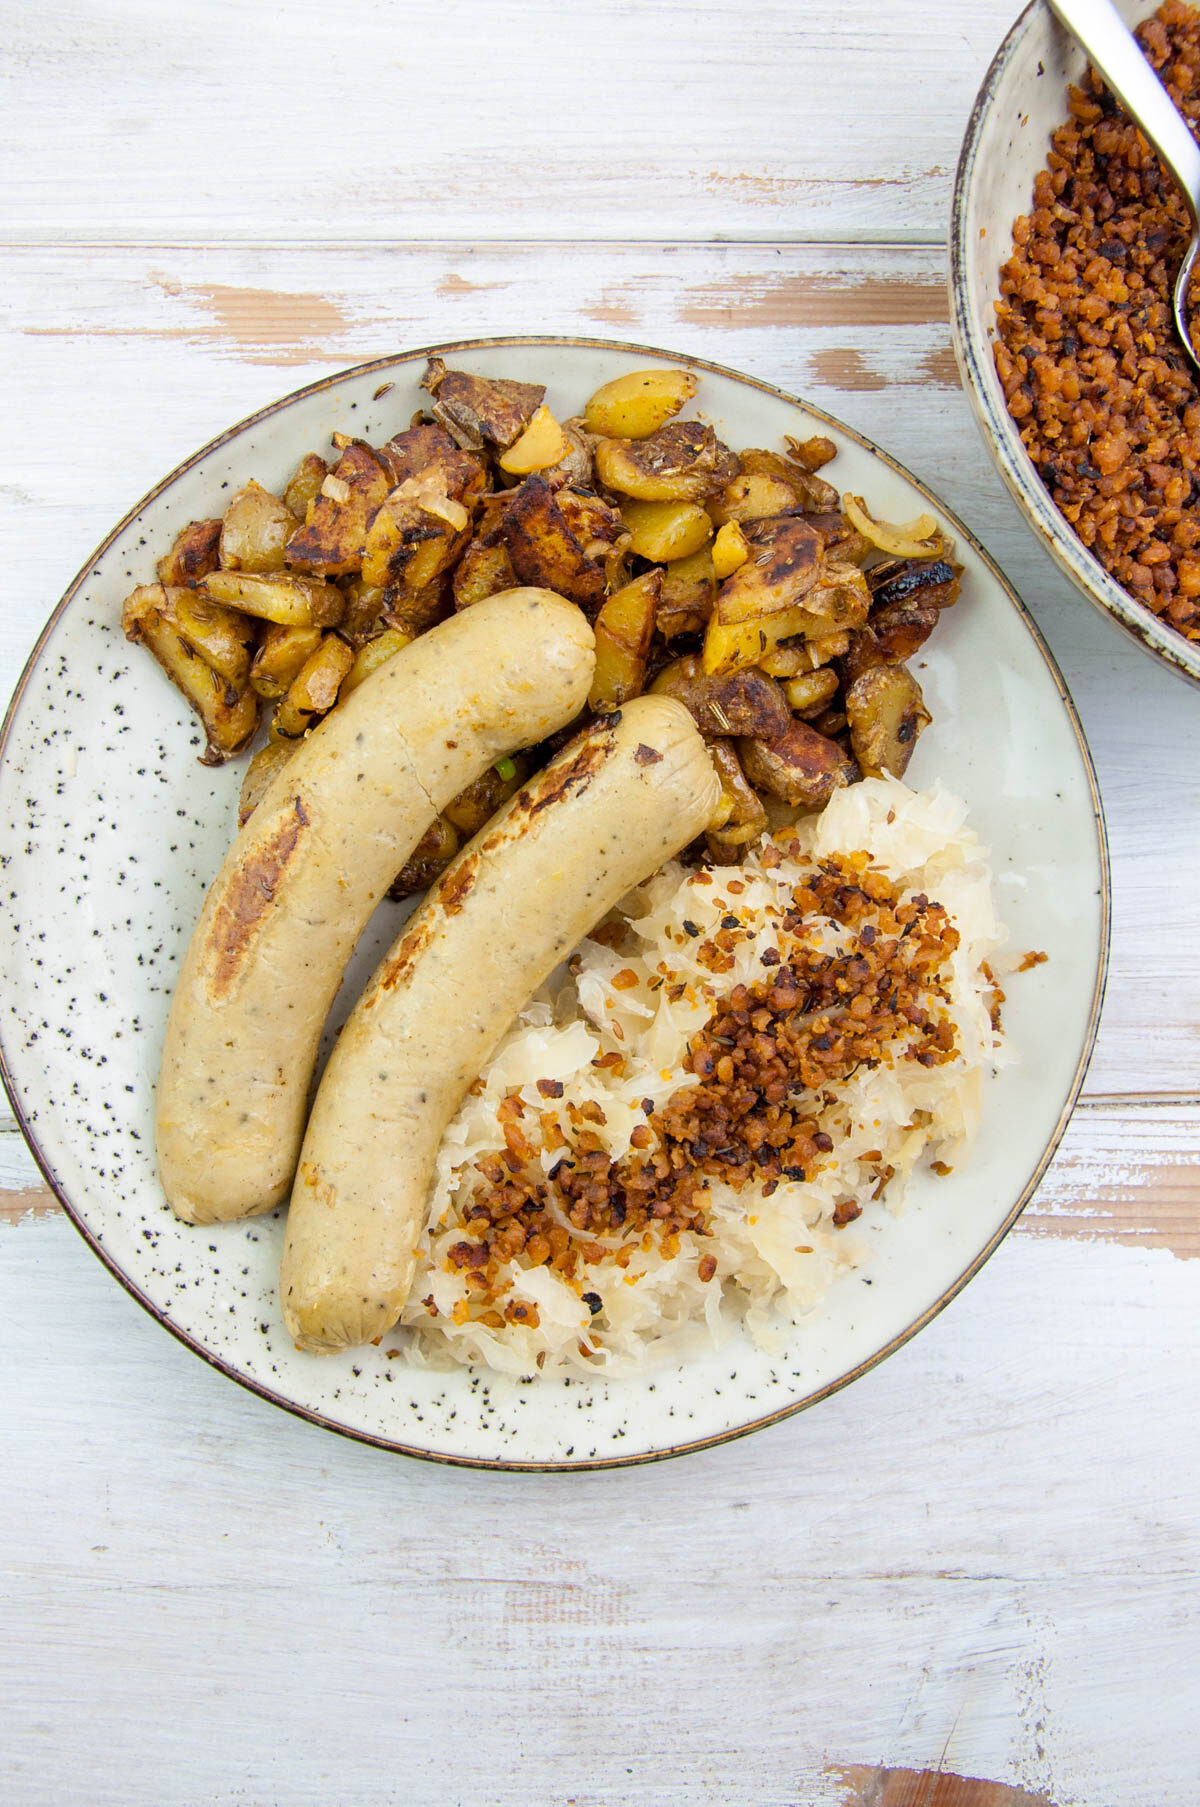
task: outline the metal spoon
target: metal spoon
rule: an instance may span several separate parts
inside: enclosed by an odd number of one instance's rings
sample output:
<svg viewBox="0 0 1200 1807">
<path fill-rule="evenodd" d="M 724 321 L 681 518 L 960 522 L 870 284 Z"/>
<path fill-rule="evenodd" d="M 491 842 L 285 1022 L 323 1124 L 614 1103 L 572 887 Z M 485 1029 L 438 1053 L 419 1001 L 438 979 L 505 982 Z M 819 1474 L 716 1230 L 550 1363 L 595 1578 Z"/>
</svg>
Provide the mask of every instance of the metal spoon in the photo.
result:
<svg viewBox="0 0 1200 1807">
<path fill-rule="evenodd" d="M 1158 153 L 1179 188 L 1192 220 L 1192 236 L 1174 285 L 1173 308 L 1176 330 L 1185 353 L 1200 378 L 1200 361 L 1188 326 L 1187 301 L 1189 281 L 1200 250 L 1200 147 L 1111 0 L 1047 0 L 1051 10 L 1087 52 L 1096 69 Z"/>
</svg>

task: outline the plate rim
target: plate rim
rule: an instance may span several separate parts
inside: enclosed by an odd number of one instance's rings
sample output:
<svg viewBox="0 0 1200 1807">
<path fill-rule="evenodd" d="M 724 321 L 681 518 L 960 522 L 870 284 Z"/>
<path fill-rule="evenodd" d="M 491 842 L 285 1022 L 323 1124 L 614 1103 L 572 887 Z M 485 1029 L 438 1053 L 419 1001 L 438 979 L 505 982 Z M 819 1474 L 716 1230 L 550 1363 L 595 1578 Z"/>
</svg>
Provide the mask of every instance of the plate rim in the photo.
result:
<svg viewBox="0 0 1200 1807">
<path fill-rule="evenodd" d="M 770 382 L 707 359 L 653 345 L 581 335 L 525 334 L 469 337 L 384 355 L 329 373 L 278 398 L 237 421 L 172 468 L 123 515 L 84 562 L 47 619 L 19 675 L 0 725 L 0 766 L 6 761 L 9 740 L 26 690 L 58 624 L 101 559 L 149 506 L 185 473 L 255 425 L 287 410 L 293 403 L 353 379 L 424 358 L 514 346 L 569 346 L 648 356 L 719 376 L 766 394 L 828 424 L 917 488 L 969 543 L 1021 617 L 1063 703 L 1082 761 L 1092 808 L 1100 875 L 1099 955 L 1087 1023 L 1071 1085 L 1042 1154 L 1005 1219 L 965 1269 L 926 1310 L 867 1359 L 803 1397 L 737 1426 L 649 1451 L 580 1459 L 539 1461 L 457 1454 L 424 1448 L 341 1423 L 236 1369 L 173 1321 L 117 1263 L 59 1185 L 21 1103 L 0 1024 L 0 1080 L 15 1121 L 43 1178 L 90 1251 L 152 1319 L 207 1365 L 252 1394 L 311 1425 L 386 1452 L 449 1467 L 519 1473 L 563 1474 L 644 1466 L 731 1443 L 808 1410 L 872 1370 L 928 1326 L 975 1277 L 1008 1234 L 1037 1189 L 1058 1148 L 1082 1090 L 1095 1045 L 1108 976 L 1112 924 L 1111 863 L 1105 817 L 1093 758 L 1070 689 L 1033 615 L 1004 572 L 968 526 L 902 462 L 842 420 Z"/>
</svg>

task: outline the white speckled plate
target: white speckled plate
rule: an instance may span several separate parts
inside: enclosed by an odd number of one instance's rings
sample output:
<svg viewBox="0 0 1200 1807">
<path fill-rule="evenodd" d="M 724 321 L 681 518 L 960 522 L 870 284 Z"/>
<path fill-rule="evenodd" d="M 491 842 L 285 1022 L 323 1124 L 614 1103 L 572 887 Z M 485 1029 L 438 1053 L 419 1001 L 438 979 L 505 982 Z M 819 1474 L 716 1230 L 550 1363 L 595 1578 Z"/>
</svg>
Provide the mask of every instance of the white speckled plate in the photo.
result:
<svg viewBox="0 0 1200 1807">
<path fill-rule="evenodd" d="M 280 1215 L 209 1229 L 183 1227 L 164 1205 L 153 1158 L 152 1095 L 175 968 L 232 832 L 241 767 L 201 768 L 195 720 L 150 657 L 122 639 L 119 604 L 185 522 L 220 512 L 225 495 L 250 477 L 280 488 L 299 457 L 338 429 L 381 440 L 410 420 L 426 352 L 368 363 L 296 393 L 232 429 L 163 481 L 108 537 L 53 614 L 18 688 L 3 731 L 0 783 L 3 1002 L 0 1035 L 4 1082 L 39 1163 L 82 1234 L 118 1279 L 161 1323 L 234 1380 L 319 1424 L 410 1454 L 463 1463 L 516 1467 L 582 1467 L 644 1460 L 714 1443 L 776 1420 L 853 1379 L 926 1323 L 984 1263 L 1033 1191 L 1066 1125 L 1094 1038 L 1108 950 L 1108 881 L 1102 818 L 1089 756 L 1064 684 L 1024 608 L 961 523 L 952 524 L 965 572 L 962 597 L 925 649 L 920 678 L 934 718 L 908 773 L 918 787 L 939 776 L 969 800 L 974 825 L 992 849 L 1001 909 L 1016 949 L 1045 949 L 1050 960 L 1011 984 L 1006 1023 L 1020 1061 L 988 1080 L 982 1133 L 970 1166 L 947 1179 L 918 1178 L 906 1213 L 870 1226 L 868 1263 L 838 1282 L 819 1313 L 794 1329 L 785 1356 L 769 1356 L 738 1339 L 714 1355 L 634 1381 L 513 1381 L 471 1371 L 448 1374 L 409 1369 L 382 1348 L 322 1359 L 298 1354 L 281 1327 L 275 1301 Z M 496 340 L 438 348 L 472 370 L 545 382 L 556 413 L 574 412 L 603 380 L 648 363 L 687 363 L 703 377 L 697 405 L 732 446 L 777 445 L 783 434 L 830 433 L 841 449 L 830 474 L 892 520 L 945 509 L 894 462 L 845 428 L 764 385 L 674 354 L 589 341 Z M 396 906 L 382 906 L 352 968 L 364 976 L 396 928 Z"/>
</svg>

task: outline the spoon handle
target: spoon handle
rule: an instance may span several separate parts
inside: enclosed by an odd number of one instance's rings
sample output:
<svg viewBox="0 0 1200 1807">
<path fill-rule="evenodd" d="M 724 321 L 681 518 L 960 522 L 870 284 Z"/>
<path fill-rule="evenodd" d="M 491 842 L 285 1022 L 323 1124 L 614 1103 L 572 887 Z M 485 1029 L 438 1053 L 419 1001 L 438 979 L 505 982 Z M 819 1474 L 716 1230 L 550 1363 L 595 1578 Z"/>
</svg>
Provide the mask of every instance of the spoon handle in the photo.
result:
<svg viewBox="0 0 1200 1807">
<path fill-rule="evenodd" d="M 1161 156 L 1183 192 L 1194 221 L 1200 225 L 1200 147 L 1111 0 L 1047 0 L 1051 10 L 1083 46 L 1101 76 Z"/>
</svg>

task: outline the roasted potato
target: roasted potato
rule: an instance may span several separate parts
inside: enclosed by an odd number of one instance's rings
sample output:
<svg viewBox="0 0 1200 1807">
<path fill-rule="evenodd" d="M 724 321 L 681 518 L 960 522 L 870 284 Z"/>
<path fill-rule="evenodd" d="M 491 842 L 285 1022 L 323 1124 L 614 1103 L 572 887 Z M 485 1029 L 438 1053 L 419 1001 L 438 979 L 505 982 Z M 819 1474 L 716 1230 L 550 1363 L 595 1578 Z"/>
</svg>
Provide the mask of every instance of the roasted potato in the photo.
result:
<svg viewBox="0 0 1200 1807">
<path fill-rule="evenodd" d="M 780 517 L 744 525 L 743 534 L 750 548 L 749 557 L 724 581 L 718 596 L 717 615 L 725 625 L 756 620 L 794 607 L 804 601 L 821 579 L 825 562 L 824 543 L 819 533 L 800 517 Z"/>
<path fill-rule="evenodd" d="M 672 695 L 685 705 L 706 738 L 751 736 L 774 738 L 786 732 L 791 722 L 791 713 L 785 695 L 776 682 L 758 669 L 745 669 L 714 676 L 705 673 L 698 655 L 685 655 L 660 671 L 650 687 L 652 692 Z"/>
<path fill-rule="evenodd" d="M 845 692 L 845 708 L 854 754 L 865 776 L 880 776 L 885 770 L 898 778 L 904 775 L 919 735 L 932 719 L 925 706 L 920 687 L 910 673 L 901 666 L 880 666 L 864 670 Z"/>
<path fill-rule="evenodd" d="M 630 373 L 605 384 L 592 395 L 585 408 L 584 423 L 590 433 L 607 438 L 640 440 L 648 438 L 666 424 L 696 393 L 699 381 L 692 373 L 673 369 L 648 369 Z"/>
<path fill-rule="evenodd" d="M 805 722 L 793 720 L 786 734 L 769 741 L 755 738 L 739 741 L 738 749 L 746 775 L 754 786 L 797 808 L 813 809 L 823 807 L 835 790 L 858 779 L 858 767 L 837 742 L 822 735 Z"/>
<path fill-rule="evenodd" d="M 712 543 L 712 558 L 714 571 L 717 579 L 723 581 L 750 558 L 750 545 L 742 531 L 740 523 L 732 520 L 722 523 Z"/>
<path fill-rule="evenodd" d="M 796 489 L 779 478 L 765 473 L 752 472 L 735 476 L 721 493 L 708 504 L 709 513 L 718 525 L 748 522 L 780 516 L 797 507 L 798 499 Z"/>
<path fill-rule="evenodd" d="M 328 473 L 328 466 L 324 458 L 315 453 L 308 453 L 301 461 L 285 489 L 282 500 L 299 522 L 306 521 L 308 508 L 314 503 Z"/>
<path fill-rule="evenodd" d="M 295 740 L 303 736 L 336 702 L 341 685 L 353 664 L 355 656 L 351 648 L 335 634 L 324 635 L 319 647 L 308 658 L 277 708 L 271 726 L 271 738 Z"/>
<path fill-rule="evenodd" d="M 454 569 L 452 587 L 454 607 L 460 609 L 516 586 L 517 580 L 507 548 L 500 534 L 475 537 L 461 555 Z"/>
<path fill-rule="evenodd" d="M 224 515 L 220 539 L 220 564 L 226 570 L 242 570 L 259 573 L 283 570 L 287 542 L 298 526 L 298 520 L 285 503 L 252 480 L 236 493 Z"/>
<path fill-rule="evenodd" d="M 446 494 L 438 472 L 409 480 L 389 493 L 368 528 L 362 563 L 363 582 L 381 588 L 422 589 L 448 570 L 470 539 L 471 512 L 462 502 Z"/>
<path fill-rule="evenodd" d="M 121 625 L 127 639 L 145 644 L 199 716 L 207 734 L 202 764 L 219 764 L 243 749 L 253 736 L 258 720 L 259 699 L 247 686 L 240 688 L 213 670 L 202 655 L 190 645 L 179 624 L 177 608 L 195 596 L 186 588 L 153 584 L 137 588 L 124 600 Z"/>
<path fill-rule="evenodd" d="M 697 503 L 656 501 L 629 501 L 621 505 L 621 518 L 630 536 L 630 549 L 636 556 L 659 563 L 668 563 L 686 558 L 701 550 L 713 538 L 714 528 L 710 516 Z"/>
<path fill-rule="evenodd" d="M 442 816 L 458 833 L 463 841 L 475 835 L 517 790 L 529 774 L 531 762 L 527 755 L 512 756 L 490 767 L 445 808 Z"/>
<path fill-rule="evenodd" d="M 682 634 L 702 632 L 713 611 L 717 586 L 712 551 L 706 546 L 689 556 L 670 561 L 664 567 L 663 580 L 656 612 L 656 629 L 665 642 Z"/>
<path fill-rule="evenodd" d="M 211 598 L 259 618 L 285 625 L 330 627 L 338 624 L 345 613 L 346 597 L 340 589 L 322 579 L 291 574 L 266 574 L 214 571 L 204 580 L 203 591 Z"/>
<path fill-rule="evenodd" d="M 872 599 L 872 611 L 897 608 L 942 608 L 952 606 L 959 596 L 961 569 L 946 559 L 893 559 L 875 566 L 866 573 Z"/>
<path fill-rule="evenodd" d="M 901 665 L 915 655 L 938 623 L 939 611 L 935 608 L 895 608 L 874 613 L 867 623 L 852 634 L 850 650 L 846 662 L 846 674 L 849 682 L 872 665 Z"/>
<path fill-rule="evenodd" d="M 170 552 L 158 561 L 156 569 L 159 581 L 166 585 L 177 587 L 195 585 L 219 565 L 222 522 L 219 518 L 189 523 L 178 535 Z"/>
<path fill-rule="evenodd" d="M 735 863 L 743 857 L 746 847 L 760 836 L 767 826 L 767 814 L 761 799 L 748 780 L 735 746 L 731 741 L 723 739 L 709 743 L 709 754 L 721 784 L 721 799 L 714 825 L 705 836 L 710 856 L 718 863 Z"/>
<path fill-rule="evenodd" d="M 326 476 L 319 491 L 307 511 L 305 524 L 292 533 L 285 547 L 286 563 L 296 570 L 333 576 L 351 574 L 360 571 L 368 528 L 391 487 L 388 472 L 373 449 L 364 443 L 338 435 L 334 437 L 342 452 L 335 470 Z"/>
<path fill-rule="evenodd" d="M 458 832 L 448 820 L 439 815 L 426 832 L 389 889 L 388 896 L 397 900 L 428 889 L 447 867 L 459 849 L 460 839 Z"/>
<path fill-rule="evenodd" d="M 265 627 L 259 647 L 250 669 L 250 685 L 258 695 L 266 700 L 278 700 L 284 696 L 308 660 L 321 644 L 323 633 L 322 628 L 306 626 L 290 626 L 271 623 Z"/>
<path fill-rule="evenodd" d="M 499 468 L 509 474 L 524 476 L 557 465 L 567 456 L 571 448 L 563 428 L 544 403 L 536 409 L 524 431 L 498 459 Z"/>
<path fill-rule="evenodd" d="M 503 514 L 504 543 L 518 583 L 552 589 L 585 609 L 595 610 L 603 601 L 607 590 L 605 567 L 594 551 L 604 552 L 591 528 L 600 522 L 592 510 L 573 510 L 576 522 L 587 537 L 583 543 L 572 529 L 563 505 L 573 492 L 563 490 L 554 495 L 545 479 L 536 474 L 524 480 Z"/>
<path fill-rule="evenodd" d="M 821 633 L 818 618 L 811 618 L 812 631 L 806 639 L 776 645 L 764 653 L 760 660 L 760 668 L 778 679 L 792 678 L 819 669 L 833 660 L 845 657 L 850 649 L 851 637 L 848 632 Z"/>
<path fill-rule="evenodd" d="M 781 688 L 791 710 L 802 719 L 809 719 L 823 713 L 839 690 L 838 674 L 827 666 L 819 669 L 799 674 L 783 681 Z"/>
<path fill-rule="evenodd" d="M 245 825 L 275 777 L 289 761 L 295 748 L 295 742 L 284 740 L 270 741 L 256 752 L 250 761 L 245 773 L 239 794 L 238 823 L 239 828 Z"/>
<path fill-rule="evenodd" d="M 594 452 L 596 475 L 605 488 L 638 501 L 653 502 L 704 502 L 722 491 L 737 469 L 737 460 L 705 423 L 693 421 L 672 422 L 645 439 L 601 439 Z"/>
<path fill-rule="evenodd" d="M 545 397 L 545 386 L 502 379 L 490 379 L 447 368 L 440 358 L 431 358 L 420 385 L 435 398 L 430 411 L 460 447 L 476 451 L 486 446 L 505 451 L 524 431 Z"/>
<path fill-rule="evenodd" d="M 656 607 L 662 583 L 662 572 L 654 569 L 632 580 L 607 599 L 595 620 L 596 662 L 588 705 L 595 710 L 607 710 L 640 693 L 646 679 L 647 655 L 654 629 Z"/>
<path fill-rule="evenodd" d="M 411 642 L 415 635 L 397 627 L 389 627 L 359 649 L 341 684 L 338 694 L 341 699 L 352 693 L 368 676 Z"/>
</svg>

